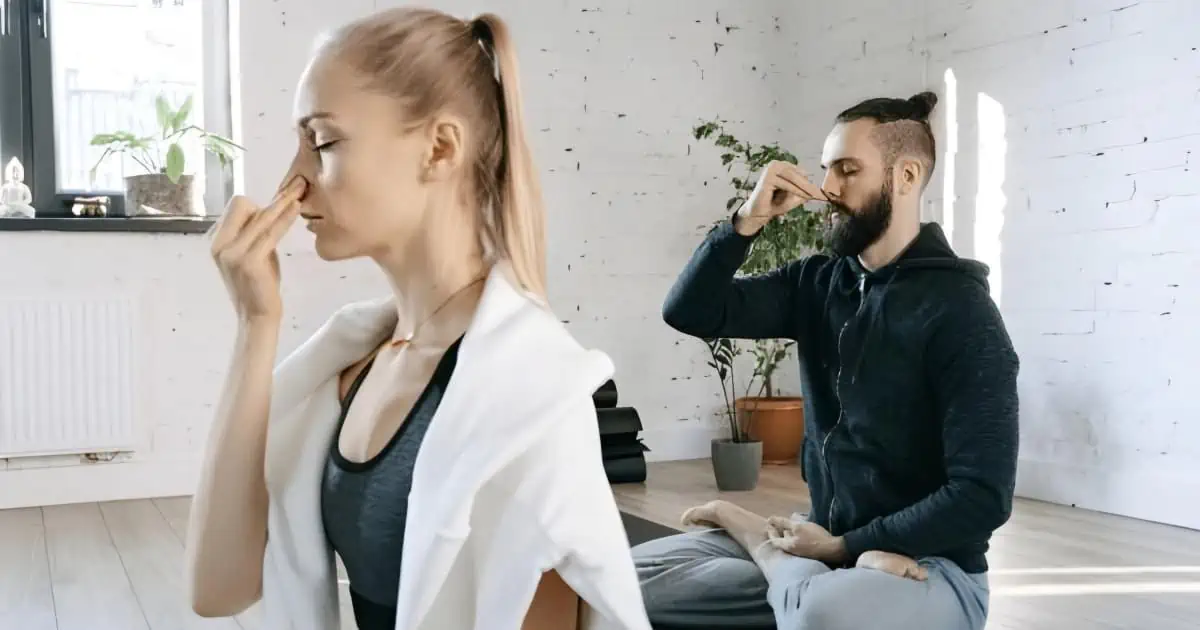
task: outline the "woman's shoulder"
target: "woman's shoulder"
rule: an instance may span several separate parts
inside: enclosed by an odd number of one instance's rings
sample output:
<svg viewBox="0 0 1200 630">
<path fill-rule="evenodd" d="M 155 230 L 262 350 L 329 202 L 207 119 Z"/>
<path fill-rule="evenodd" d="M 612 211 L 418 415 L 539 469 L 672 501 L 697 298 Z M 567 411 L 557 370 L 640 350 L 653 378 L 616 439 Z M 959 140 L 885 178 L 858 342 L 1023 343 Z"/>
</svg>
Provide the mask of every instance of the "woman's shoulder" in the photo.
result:
<svg viewBox="0 0 1200 630">
<path fill-rule="evenodd" d="M 576 407 L 582 402 L 590 403 L 592 394 L 613 376 L 615 369 L 611 358 L 603 350 L 585 346 L 549 311 L 532 305 L 515 311 L 498 325 L 470 330 L 461 343 L 455 378 L 474 383 L 468 390 L 487 395 L 490 403 L 507 412 L 503 415 L 512 422 L 524 425 L 539 424 L 533 416 L 556 416 Z"/>
<path fill-rule="evenodd" d="M 566 326 L 549 306 L 540 300 L 521 291 L 510 283 L 497 281 L 489 284 L 481 301 L 475 320 L 469 328 L 463 342 L 464 353 L 496 368 L 505 367 L 504 372 L 492 374 L 510 377 L 528 387 L 537 387 L 545 383 L 571 381 L 575 383 L 564 392 L 577 392 L 579 387 L 597 389 L 611 374 L 613 367 L 610 359 L 602 350 L 585 347 Z M 590 382 L 602 374 L 605 378 L 596 383 Z"/>
</svg>

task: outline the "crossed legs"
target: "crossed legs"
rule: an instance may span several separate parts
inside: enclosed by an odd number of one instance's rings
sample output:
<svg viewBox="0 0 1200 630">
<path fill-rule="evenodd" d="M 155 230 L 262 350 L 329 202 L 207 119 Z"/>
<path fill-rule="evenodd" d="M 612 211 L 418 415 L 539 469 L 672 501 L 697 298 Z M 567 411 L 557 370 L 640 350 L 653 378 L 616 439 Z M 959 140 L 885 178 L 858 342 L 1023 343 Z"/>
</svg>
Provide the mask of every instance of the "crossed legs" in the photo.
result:
<svg viewBox="0 0 1200 630">
<path fill-rule="evenodd" d="M 781 630 L 981 630 L 986 620 L 987 598 L 986 576 L 965 574 L 953 562 L 940 558 L 921 559 L 927 579 L 920 581 L 869 568 L 831 569 L 821 562 L 790 555 L 768 543 L 765 519 L 727 503 L 719 516 L 690 513 L 691 521 L 708 522 L 720 527 L 654 540 L 634 548 L 633 553 L 651 623 L 664 628 L 777 628 Z"/>
</svg>

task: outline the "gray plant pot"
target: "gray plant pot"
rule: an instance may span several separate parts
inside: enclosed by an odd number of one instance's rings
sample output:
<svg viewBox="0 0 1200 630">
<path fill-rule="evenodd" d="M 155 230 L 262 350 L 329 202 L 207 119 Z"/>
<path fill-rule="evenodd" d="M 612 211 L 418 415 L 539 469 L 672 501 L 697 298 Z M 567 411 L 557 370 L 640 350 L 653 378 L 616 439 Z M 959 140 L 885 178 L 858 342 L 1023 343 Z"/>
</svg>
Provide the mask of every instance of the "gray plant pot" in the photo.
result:
<svg viewBox="0 0 1200 630">
<path fill-rule="evenodd" d="M 735 442 L 729 439 L 714 439 L 711 444 L 711 455 L 714 474 L 718 489 L 722 491 L 752 491 L 757 485 L 762 464 L 762 443 L 758 441 L 746 442 Z"/>
<path fill-rule="evenodd" d="M 196 216 L 201 205 L 196 195 L 193 175 L 182 175 L 177 183 L 172 183 L 166 174 L 144 174 L 125 177 L 125 215 L 130 216 L 153 215 Z"/>
</svg>

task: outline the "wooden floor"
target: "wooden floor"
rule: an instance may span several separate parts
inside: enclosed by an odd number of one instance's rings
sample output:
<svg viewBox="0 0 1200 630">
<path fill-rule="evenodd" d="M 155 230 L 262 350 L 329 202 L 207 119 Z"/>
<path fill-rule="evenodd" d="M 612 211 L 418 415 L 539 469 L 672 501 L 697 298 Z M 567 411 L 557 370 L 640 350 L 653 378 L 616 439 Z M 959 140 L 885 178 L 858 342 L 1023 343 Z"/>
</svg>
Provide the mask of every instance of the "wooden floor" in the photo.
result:
<svg viewBox="0 0 1200 630">
<path fill-rule="evenodd" d="M 234 619 L 204 620 L 190 613 L 184 601 L 182 578 L 183 542 L 190 499 L 174 498 L 0 511 L 0 630 L 263 630 L 255 608 Z M 989 630 L 1094 630 L 1125 629 L 1170 630 L 1200 627 L 1200 532 L 1028 501 L 1019 501 L 1013 520 L 998 533 L 991 555 L 992 611 Z M 649 484 L 615 486 L 619 505 L 629 514 L 674 527 L 683 509 L 721 495 L 761 514 L 784 514 L 807 509 L 807 494 L 795 468 L 766 468 L 756 492 L 720 494 L 716 490 L 707 460 L 651 464 Z M 344 628 L 353 628 L 348 608 L 343 608 Z"/>
<path fill-rule="evenodd" d="M 996 533 L 989 556 L 991 596 L 988 630 L 1179 630 L 1200 628 L 1200 532 L 1066 507 L 1019 499 L 1010 522 Z M 682 510 L 720 496 L 762 515 L 788 515 L 809 510 L 808 493 L 796 467 L 764 467 L 758 488 L 751 493 L 718 493 L 708 460 L 650 464 L 648 484 L 613 486 L 622 511 L 660 524 L 676 527 Z"/>
<path fill-rule="evenodd" d="M 8 510 L 0 510 L 0 630 L 263 630 L 257 605 L 234 619 L 204 619 L 192 614 L 185 601 L 183 582 L 183 553 L 190 498 L 184 497 Z M 342 611 L 344 629 L 355 628 L 348 605 Z"/>
</svg>

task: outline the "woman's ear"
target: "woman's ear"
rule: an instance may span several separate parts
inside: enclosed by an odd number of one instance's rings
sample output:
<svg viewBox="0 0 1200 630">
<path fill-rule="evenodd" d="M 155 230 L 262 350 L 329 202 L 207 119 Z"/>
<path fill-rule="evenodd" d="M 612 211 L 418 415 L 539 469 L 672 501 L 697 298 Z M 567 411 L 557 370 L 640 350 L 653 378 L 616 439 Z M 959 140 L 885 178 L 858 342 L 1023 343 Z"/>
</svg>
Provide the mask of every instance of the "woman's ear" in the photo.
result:
<svg viewBox="0 0 1200 630">
<path fill-rule="evenodd" d="M 428 128 L 428 149 L 423 172 L 429 181 L 440 181 L 448 178 L 461 167 L 465 159 L 465 128 L 461 120 L 454 117 L 446 116 L 435 119 Z"/>
</svg>

